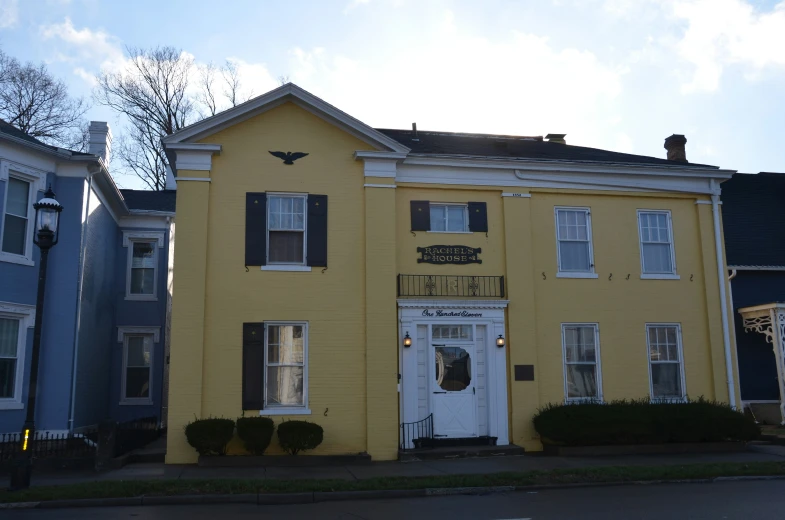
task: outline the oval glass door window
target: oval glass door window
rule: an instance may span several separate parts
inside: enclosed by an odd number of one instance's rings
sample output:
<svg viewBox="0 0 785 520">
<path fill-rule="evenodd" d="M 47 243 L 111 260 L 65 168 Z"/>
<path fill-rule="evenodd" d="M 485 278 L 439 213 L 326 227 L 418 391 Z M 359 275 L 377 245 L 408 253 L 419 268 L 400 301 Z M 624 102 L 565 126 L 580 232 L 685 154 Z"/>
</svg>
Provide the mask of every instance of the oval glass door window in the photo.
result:
<svg viewBox="0 0 785 520">
<path fill-rule="evenodd" d="M 442 390 L 449 391 L 461 391 L 466 389 L 471 384 L 471 361 L 469 352 L 459 347 L 444 347 L 440 346 L 436 348 L 436 379 L 437 383 Z"/>
</svg>

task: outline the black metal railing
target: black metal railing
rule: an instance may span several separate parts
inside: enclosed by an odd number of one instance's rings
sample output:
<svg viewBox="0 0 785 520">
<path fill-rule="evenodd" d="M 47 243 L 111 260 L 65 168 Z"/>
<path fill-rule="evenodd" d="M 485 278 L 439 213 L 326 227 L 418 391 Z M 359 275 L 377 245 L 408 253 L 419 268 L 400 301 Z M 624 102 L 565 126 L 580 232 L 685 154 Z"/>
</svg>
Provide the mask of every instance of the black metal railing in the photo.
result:
<svg viewBox="0 0 785 520">
<path fill-rule="evenodd" d="M 32 457 L 41 459 L 52 458 L 78 458 L 95 456 L 97 447 L 97 428 L 86 428 L 78 432 L 51 433 L 44 431 L 35 433 L 35 441 L 31 442 L 33 451 Z M 0 461 L 12 460 L 22 448 L 21 433 L 0 434 Z"/>
<path fill-rule="evenodd" d="M 447 297 L 452 296 L 465 298 L 470 297 L 487 298 L 491 297 L 504 298 L 505 294 L 504 276 L 469 276 L 447 275 L 420 275 L 398 274 L 398 297 L 414 296 L 421 297 Z"/>
<path fill-rule="evenodd" d="M 117 422 L 116 439 L 114 452 L 114 456 L 119 456 L 136 449 L 142 448 L 159 437 L 161 433 L 158 417 L 151 416 L 118 423 Z"/>
<path fill-rule="evenodd" d="M 433 447 L 432 442 L 434 438 L 433 433 L 433 414 L 431 414 L 419 421 L 410 423 L 404 423 L 400 425 L 401 430 L 400 447 L 401 450 L 407 450 L 427 448 Z"/>
</svg>

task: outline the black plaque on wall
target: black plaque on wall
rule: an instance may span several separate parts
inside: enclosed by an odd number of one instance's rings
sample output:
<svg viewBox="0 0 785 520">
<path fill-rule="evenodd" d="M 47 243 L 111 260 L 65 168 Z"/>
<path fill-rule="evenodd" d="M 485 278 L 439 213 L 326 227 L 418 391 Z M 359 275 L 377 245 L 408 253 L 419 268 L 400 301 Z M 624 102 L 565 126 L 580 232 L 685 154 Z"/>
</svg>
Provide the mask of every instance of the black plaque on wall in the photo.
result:
<svg viewBox="0 0 785 520">
<path fill-rule="evenodd" d="M 421 258 L 416 259 L 418 263 L 442 264 L 458 264 L 462 265 L 474 263 L 482 264 L 482 260 L 478 257 L 483 249 L 457 245 L 435 245 L 424 247 L 417 247 L 417 253 L 421 253 Z"/>
<path fill-rule="evenodd" d="M 515 381 L 534 381 L 534 365 L 514 365 L 514 375 Z"/>
</svg>

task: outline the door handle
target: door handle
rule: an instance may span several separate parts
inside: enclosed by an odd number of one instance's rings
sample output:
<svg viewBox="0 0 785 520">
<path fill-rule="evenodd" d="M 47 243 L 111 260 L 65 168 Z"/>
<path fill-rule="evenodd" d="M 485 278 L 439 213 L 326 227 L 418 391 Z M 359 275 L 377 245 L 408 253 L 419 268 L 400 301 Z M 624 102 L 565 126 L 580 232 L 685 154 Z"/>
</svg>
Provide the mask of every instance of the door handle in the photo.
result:
<svg viewBox="0 0 785 520">
<path fill-rule="evenodd" d="M 475 387 L 472 387 L 473 395 L 476 395 L 476 391 Z"/>
<path fill-rule="evenodd" d="M 437 391 L 432 393 L 436 394 L 445 394 L 448 392 L 444 391 Z"/>
</svg>

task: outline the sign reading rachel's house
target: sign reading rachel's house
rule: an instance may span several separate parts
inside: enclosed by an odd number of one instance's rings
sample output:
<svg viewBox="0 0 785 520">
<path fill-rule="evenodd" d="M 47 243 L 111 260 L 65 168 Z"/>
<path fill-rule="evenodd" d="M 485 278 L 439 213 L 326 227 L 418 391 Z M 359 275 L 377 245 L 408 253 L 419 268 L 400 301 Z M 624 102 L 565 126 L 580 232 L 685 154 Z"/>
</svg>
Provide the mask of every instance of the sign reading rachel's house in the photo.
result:
<svg viewBox="0 0 785 520">
<path fill-rule="evenodd" d="M 426 247 L 417 247 L 417 252 L 421 254 L 421 258 L 416 259 L 418 263 L 442 264 L 458 264 L 483 263 L 478 257 L 481 252 L 481 248 L 475 248 L 464 246 L 434 245 Z"/>
</svg>

